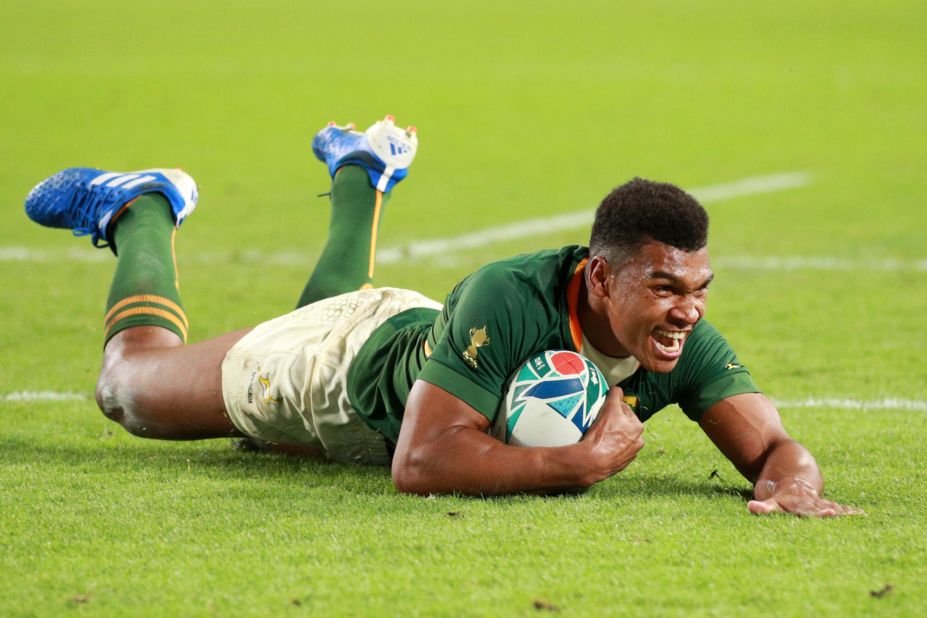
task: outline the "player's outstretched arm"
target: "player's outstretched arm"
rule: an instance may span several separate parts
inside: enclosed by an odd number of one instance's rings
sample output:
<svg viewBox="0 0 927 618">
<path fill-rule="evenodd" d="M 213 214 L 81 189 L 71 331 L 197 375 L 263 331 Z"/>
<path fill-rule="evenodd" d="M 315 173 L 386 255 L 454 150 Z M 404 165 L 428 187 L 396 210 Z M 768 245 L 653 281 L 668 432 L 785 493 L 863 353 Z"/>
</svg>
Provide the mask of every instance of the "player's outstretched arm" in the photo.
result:
<svg viewBox="0 0 927 618">
<path fill-rule="evenodd" d="M 408 399 L 392 466 L 394 484 L 400 492 L 420 494 L 455 493 L 474 495 L 492 495 L 523 492 L 545 492 L 586 487 L 617 473 L 632 461 L 643 444 L 641 439 L 642 425 L 622 401 L 620 388 L 611 392 L 596 421 L 581 442 L 568 446 L 552 448 L 527 448 L 507 445 L 486 434 L 489 421 L 466 403 L 440 388 L 420 380 L 415 383 Z"/>
<path fill-rule="evenodd" d="M 748 503 L 748 509 L 755 514 L 782 512 L 803 516 L 822 517 L 862 513 L 857 509 L 822 498 L 824 483 L 816 461 L 808 450 L 788 436 L 783 427 L 778 412 L 769 400 L 761 394 L 753 393 L 733 396 L 716 403 L 701 417 L 700 426 L 714 443 L 748 480 L 754 483 L 754 499 Z"/>
</svg>

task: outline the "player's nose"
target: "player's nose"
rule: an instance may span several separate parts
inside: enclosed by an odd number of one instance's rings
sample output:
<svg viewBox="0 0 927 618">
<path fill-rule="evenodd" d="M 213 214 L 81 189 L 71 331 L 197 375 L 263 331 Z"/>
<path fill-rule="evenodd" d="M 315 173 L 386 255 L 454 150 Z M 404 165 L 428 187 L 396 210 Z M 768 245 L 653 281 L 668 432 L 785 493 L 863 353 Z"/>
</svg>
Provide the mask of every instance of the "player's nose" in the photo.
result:
<svg viewBox="0 0 927 618">
<path fill-rule="evenodd" d="M 701 300 L 689 295 L 681 298 L 679 302 L 674 306 L 670 313 L 670 317 L 682 324 L 688 326 L 692 326 L 700 320 L 704 313 L 704 304 Z"/>
</svg>

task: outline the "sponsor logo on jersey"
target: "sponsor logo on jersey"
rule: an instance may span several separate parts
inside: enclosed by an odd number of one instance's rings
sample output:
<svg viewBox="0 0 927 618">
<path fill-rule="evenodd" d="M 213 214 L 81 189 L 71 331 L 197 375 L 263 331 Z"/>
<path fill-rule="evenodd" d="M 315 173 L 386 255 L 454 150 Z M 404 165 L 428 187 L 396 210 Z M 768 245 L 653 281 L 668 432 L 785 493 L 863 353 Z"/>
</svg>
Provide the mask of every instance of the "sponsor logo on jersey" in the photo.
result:
<svg viewBox="0 0 927 618">
<path fill-rule="evenodd" d="M 487 331 L 487 326 L 485 325 L 481 328 L 474 327 L 469 330 L 470 344 L 463 353 L 463 359 L 470 368 L 475 369 L 478 367 L 477 359 L 478 349 L 489 345 L 491 341 Z"/>
<path fill-rule="evenodd" d="M 254 383 L 257 373 L 255 372 L 250 375 L 247 391 L 247 401 L 250 405 L 254 400 L 253 393 L 254 387 Z"/>
<path fill-rule="evenodd" d="M 638 407 L 639 399 L 636 395 L 630 395 L 626 394 L 623 396 L 623 400 L 632 410 L 632 411 L 636 412 Z"/>
</svg>

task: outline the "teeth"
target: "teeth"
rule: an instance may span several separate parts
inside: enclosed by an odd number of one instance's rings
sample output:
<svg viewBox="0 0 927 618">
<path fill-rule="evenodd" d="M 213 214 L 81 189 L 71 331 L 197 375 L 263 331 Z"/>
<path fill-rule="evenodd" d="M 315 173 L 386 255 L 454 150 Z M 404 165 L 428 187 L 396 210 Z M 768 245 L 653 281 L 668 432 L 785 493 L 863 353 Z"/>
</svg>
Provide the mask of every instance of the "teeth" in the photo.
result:
<svg viewBox="0 0 927 618">
<path fill-rule="evenodd" d="M 661 348 L 667 351 L 672 352 L 676 351 L 680 348 L 681 344 L 681 340 L 674 338 L 672 344 L 673 345 L 668 346 L 664 345 L 657 340 L 657 345 Z"/>
<path fill-rule="evenodd" d="M 656 337 L 670 340 L 670 345 L 666 345 L 656 338 L 654 340 L 659 348 L 669 353 L 673 353 L 678 352 L 687 333 L 682 331 L 655 330 Z"/>
</svg>

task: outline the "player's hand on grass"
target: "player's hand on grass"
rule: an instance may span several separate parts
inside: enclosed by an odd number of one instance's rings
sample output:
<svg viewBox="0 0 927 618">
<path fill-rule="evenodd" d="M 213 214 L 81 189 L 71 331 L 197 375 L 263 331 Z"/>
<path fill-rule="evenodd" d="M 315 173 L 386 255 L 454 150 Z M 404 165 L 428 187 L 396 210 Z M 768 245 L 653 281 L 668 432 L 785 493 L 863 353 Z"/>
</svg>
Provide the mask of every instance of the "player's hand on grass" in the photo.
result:
<svg viewBox="0 0 927 618">
<path fill-rule="evenodd" d="M 593 482 L 597 482 L 620 472 L 632 462 L 644 444 L 642 437 L 644 426 L 631 409 L 623 400 L 623 390 L 618 387 L 612 387 L 609 392 L 594 422 L 584 436 L 582 442 L 587 447 L 587 451 L 593 470 Z"/>
<path fill-rule="evenodd" d="M 823 498 L 812 485 L 801 479 L 788 479 L 779 483 L 765 481 L 769 486 L 770 496 L 762 500 L 752 500 L 748 502 L 748 508 L 751 513 L 761 515 L 772 513 L 787 513 L 805 517 L 830 517 L 846 515 L 866 514 L 861 509 L 837 503 Z"/>
</svg>

